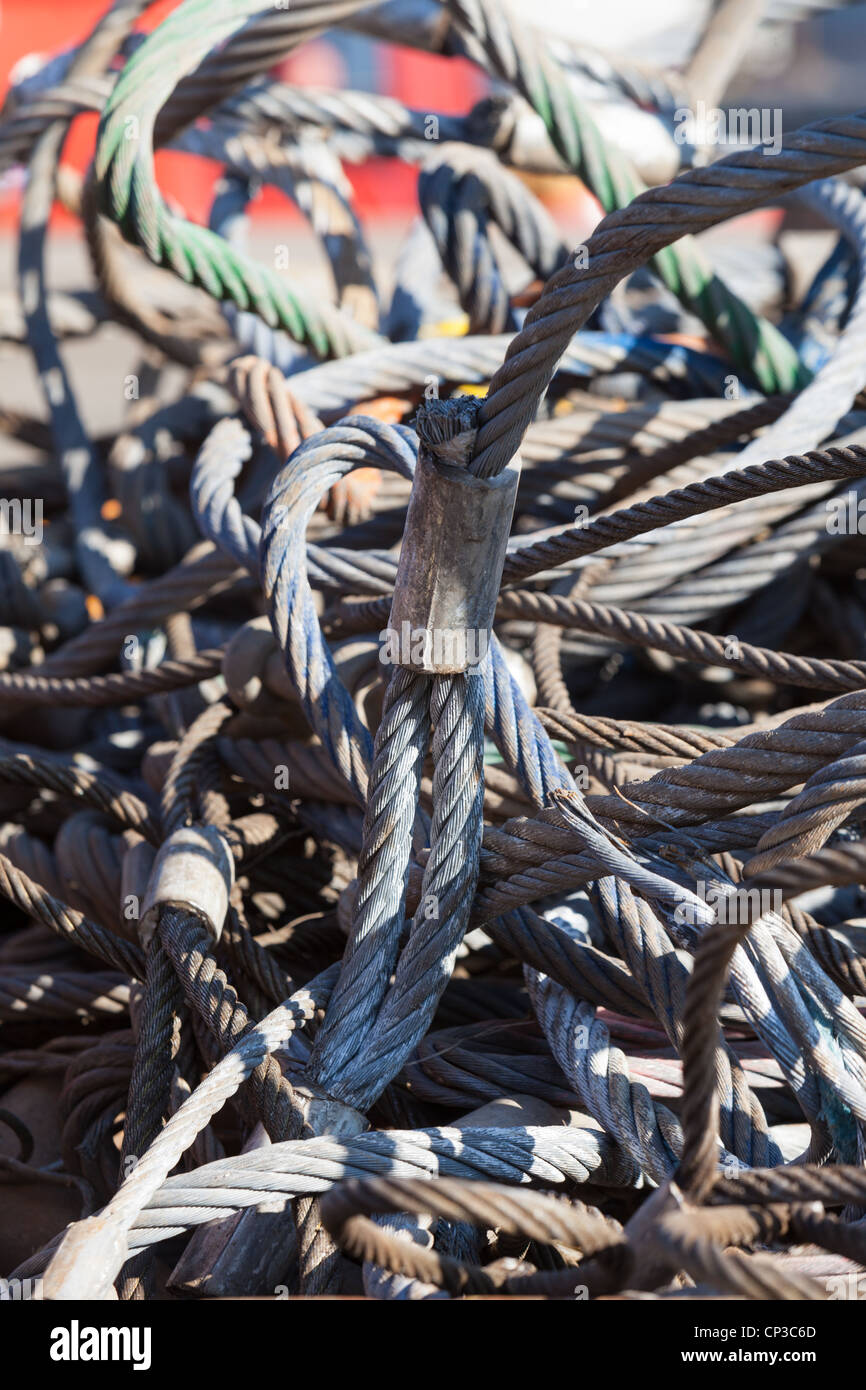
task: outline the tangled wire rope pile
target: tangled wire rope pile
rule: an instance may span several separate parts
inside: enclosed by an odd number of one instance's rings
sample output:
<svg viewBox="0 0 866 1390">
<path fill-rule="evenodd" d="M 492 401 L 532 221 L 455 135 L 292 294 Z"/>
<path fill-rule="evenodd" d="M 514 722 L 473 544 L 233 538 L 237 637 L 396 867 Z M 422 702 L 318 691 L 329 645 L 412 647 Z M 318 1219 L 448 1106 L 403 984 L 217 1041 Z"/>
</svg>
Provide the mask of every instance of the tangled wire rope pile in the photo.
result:
<svg viewBox="0 0 866 1390">
<path fill-rule="evenodd" d="M 866 163 L 866 112 L 826 119 L 726 153 L 673 137 L 674 112 L 723 95 L 764 7 L 723 4 L 685 71 L 642 68 L 528 27 L 504 0 L 368 7 L 368 0 L 183 0 L 145 36 L 146 0 L 116 0 L 83 43 L 12 86 L 0 114 L 0 171 L 23 167 L 15 298 L 2 305 L 3 354 L 34 362 L 45 407 L 37 417 L 0 395 L 0 895 L 0 1293 L 59 1301 L 346 1295 L 405 1301 L 478 1297 L 825 1300 L 866 1272 L 866 206 L 857 170 Z M 334 25 L 475 64 L 490 92 L 461 116 L 412 109 L 392 97 L 287 84 L 273 75 L 283 57 Z M 387 280 L 346 170 L 376 157 L 415 166 L 419 208 Z M 329 292 L 249 251 L 247 213 L 264 184 L 295 202 L 325 256 Z M 119 401 L 114 428 L 94 430 L 75 354 L 122 340 L 139 354 L 133 377 L 97 383 Z M 158 184 L 162 148 L 219 163 L 207 226 L 190 220 Z M 78 218 L 92 276 L 75 294 L 50 289 L 45 255 L 54 203 Z M 595 197 L 600 221 L 577 247 L 539 195 L 550 186 Z M 84 111 L 100 113 L 93 160 L 82 178 L 61 162 L 69 126 Z M 715 233 L 710 229 L 761 208 L 780 215 Z M 796 218 L 822 228 L 823 261 Z"/>
</svg>

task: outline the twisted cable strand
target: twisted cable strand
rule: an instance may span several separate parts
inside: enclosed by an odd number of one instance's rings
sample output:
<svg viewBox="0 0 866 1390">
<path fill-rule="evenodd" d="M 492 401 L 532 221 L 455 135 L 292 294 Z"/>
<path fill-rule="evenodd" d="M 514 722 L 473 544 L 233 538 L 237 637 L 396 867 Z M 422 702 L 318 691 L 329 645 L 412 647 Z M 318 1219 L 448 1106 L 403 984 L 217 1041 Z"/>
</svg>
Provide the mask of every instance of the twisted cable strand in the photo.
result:
<svg viewBox="0 0 866 1390">
<path fill-rule="evenodd" d="M 543 119 L 552 142 L 568 168 L 581 175 L 608 215 L 618 208 L 633 206 L 645 188 L 627 158 L 606 145 L 589 111 L 578 99 L 546 42 L 520 24 L 502 3 L 493 8 L 482 0 L 449 0 L 449 6 L 457 21 L 483 49 L 487 62 L 498 76 L 513 84 Z M 707 266 L 699 250 L 678 227 L 675 247 L 670 246 L 673 237 L 649 248 L 663 283 L 729 348 L 734 361 L 754 374 L 765 391 L 785 390 L 803 384 L 803 375 L 792 349 L 772 325 L 755 315 Z M 488 447 L 488 440 L 479 438 L 478 454 Z M 590 263 L 593 259 L 592 242 L 587 245 Z"/>
<path fill-rule="evenodd" d="M 805 784 L 802 791 L 789 802 L 776 825 L 763 834 L 757 846 L 757 852 L 748 862 L 747 871 L 750 877 L 788 860 L 799 858 L 821 848 L 839 826 L 863 804 L 866 794 L 866 742 L 854 745 L 847 756 L 830 763 L 813 774 Z"/>
<path fill-rule="evenodd" d="M 673 240 L 705 228 L 809 182 L 847 170 L 861 162 L 866 118 L 855 115 L 816 123 L 790 135 L 770 167 L 760 150 L 737 152 L 704 169 L 682 173 L 669 185 L 640 194 L 627 207 L 608 214 L 586 244 L 585 269 L 570 263 L 551 278 L 507 352 L 504 363 L 495 376 L 481 408 L 473 465 L 481 477 L 499 473 L 512 457 L 570 337 L 585 321 L 592 309 L 619 280 Z"/>
<path fill-rule="evenodd" d="M 207 6 L 207 25 L 201 25 L 202 0 L 188 0 L 145 41 L 119 77 L 102 114 L 94 169 L 102 209 L 156 264 L 169 266 L 188 283 L 200 286 L 217 299 L 230 299 L 242 310 L 253 308 L 269 325 L 282 327 L 301 343 L 307 343 L 320 355 L 344 355 L 372 345 L 376 337 L 333 308 L 316 304 L 309 296 L 288 287 L 278 274 L 249 260 L 213 233 L 171 214 L 156 187 L 152 165 L 155 117 L 174 87 L 215 45 L 237 34 L 247 19 L 259 12 L 258 0 L 220 0 Z M 289 25 L 283 20 L 282 52 L 288 50 L 322 26 L 317 12 L 336 8 L 319 0 L 303 0 L 292 6 Z M 362 6 L 364 0 L 341 0 L 340 11 L 343 16 Z M 127 138 L 131 128 L 136 138 Z"/>
</svg>

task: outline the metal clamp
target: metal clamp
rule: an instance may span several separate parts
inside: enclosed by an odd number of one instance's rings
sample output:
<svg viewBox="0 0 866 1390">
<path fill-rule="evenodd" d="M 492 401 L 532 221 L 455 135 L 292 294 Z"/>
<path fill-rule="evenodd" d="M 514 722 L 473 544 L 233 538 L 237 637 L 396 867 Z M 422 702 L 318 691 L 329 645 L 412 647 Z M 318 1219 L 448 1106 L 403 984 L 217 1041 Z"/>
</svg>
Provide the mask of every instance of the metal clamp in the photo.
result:
<svg viewBox="0 0 866 1390">
<path fill-rule="evenodd" d="M 143 947 L 149 945 L 157 926 L 160 907 L 165 906 L 179 907 L 195 914 L 203 921 L 214 940 L 218 940 L 224 923 L 234 879 L 234 863 L 230 850 L 217 830 L 210 826 L 182 827 L 174 832 L 158 851 L 149 879 L 140 920 L 139 933 Z"/>
<path fill-rule="evenodd" d="M 501 473 L 493 478 L 479 478 L 466 468 L 474 437 L 475 399 L 460 398 L 446 402 L 429 402 L 416 422 L 422 441 L 409 502 L 389 624 L 381 636 L 380 660 L 431 674 L 457 674 L 477 666 L 487 654 L 520 473 L 519 455 Z"/>
</svg>

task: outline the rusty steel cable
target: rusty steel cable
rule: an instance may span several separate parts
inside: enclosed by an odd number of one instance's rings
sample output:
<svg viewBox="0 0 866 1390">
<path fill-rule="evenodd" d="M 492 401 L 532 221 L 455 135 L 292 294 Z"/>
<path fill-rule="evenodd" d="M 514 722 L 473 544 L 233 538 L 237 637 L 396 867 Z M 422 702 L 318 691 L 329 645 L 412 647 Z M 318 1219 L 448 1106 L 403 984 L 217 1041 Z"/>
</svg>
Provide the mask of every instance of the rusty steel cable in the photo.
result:
<svg viewBox="0 0 866 1390">
<path fill-rule="evenodd" d="M 766 15 L 742 0 L 722 5 L 681 69 L 633 63 L 522 23 L 505 0 L 432 0 L 381 9 L 360 0 L 184 0 L 151 28 L 146 0 L 117 0 L 81 44 L 17 77 L 0 111 L 0 168 L 22 174 L 14 293 L 0 299 L 4 361 L 36 369 L 43 409 L 0 389 L 0 1022 L 1 1191 L 44 1199 L 45 1217 L 15 1246 L 0 1227 L 0 1278 L 32 1279 L 51 1301 L 296 1294 L 408 1300 L 496 1297 L 819 1301 L 865 1261 L 866 1027 L 866 766 L 866 422 L 863 369 L 866 117 L 834 115 L 785 132 L 777 151 L 675 140 L 676 108 L 720 100 Z M 470 63 L 485 86 L 452 115 L 360 90 L 297 86 L 275 67 L 307 41 L 336 28 Z M 396 160 L 417 170 L 417 216 L 402 245 L 386 246 L 347 167 Z M 163 147 L 195 168 L 219 168 L 202 226 L 161 184 Z M 601 206 L 583 246 L 569 247 L 545 197 L 573 198 L 575 173 Z M 75 226 L 90 282 L 54 288 L 55 200 Z M 304 214 L 263 259 L 254 204 L 267 183 Z M 84 111 L 100 117 L 84 175 L 62 163 L 67 131 Z M 692 239 L 741 213 L 782 207 L 785 237 L 763 223 Z M 823 227 L 819 257 L 796 218 Z M 54 1157 L 38 1146 L 42 1111 Z"/>
</svg>

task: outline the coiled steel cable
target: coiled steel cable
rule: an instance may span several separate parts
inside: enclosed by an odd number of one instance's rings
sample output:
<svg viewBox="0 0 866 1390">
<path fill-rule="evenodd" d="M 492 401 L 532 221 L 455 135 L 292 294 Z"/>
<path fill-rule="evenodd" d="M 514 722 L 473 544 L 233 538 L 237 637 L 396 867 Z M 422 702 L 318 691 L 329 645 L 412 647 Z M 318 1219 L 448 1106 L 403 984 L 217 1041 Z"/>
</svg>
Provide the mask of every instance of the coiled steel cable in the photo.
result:
<svg viewBox="0 0 866 1390">
<path fill-rule="evenodd" d="M 11 498 L 44 483 L 51 530 L 35 555 L 20 536 L 3 549 L 9 626 L 0 632 L 2 892 L 28 918 L 0 940 L 0 1009 L 48 1042 L 4 1053 L 4 1075 L 51 1073 L 55 1034 L 128 1014 L 131 1028 L 75 1051 L 63 1036 L 62 1177 L 89 1187 L 92 1211 L 28 1262 L 54 1297 L 147 1293 L 149 1247 L 275 1198 L 292 1201 L 304 1292 L 345 1288 L 334 1235 L 377 1297 L 658 1292 L 679 1272 L 708 1290 L 750 1298 L 821 1296 L 795 1266 L 755 1247 L 812 1241 L 837 1257 L 864 1259 L 857 1225 L 804 1204 L 862 1205 L 858 1169 L 866 1120 L 866 1031 L 854 1002 L 862 992 L 860 785 L 865 659 L 857 524 L 864 486 L 859 361 L 862 193 L 828 178 L 864 157 L 862 118 L 833 119 L 790 136 L 776 158 L 745 150 L 646 194 L 587 105 L 595 83 L 663 113 L 681 82 L 541 38 L 484 0 L 398 13 L 392 28 L 414 46 L 466 57 L 528 98 L 496 97 L 441 125 L 432 158 L 421 112 L 357 93 L 297 92 L 262 76 L 282 54 L 335 21 L 375 34 L 388 19 L 352 0 L 301 0 L 286 13 L 238 0 L 188 0 L 148 38 L 123 42 L 124 5 L 107 22 L 121 72 L 87 74 L 88 43 L 13 90 L 0 123 L 0 160 L 33 159 L 31 202 L 57 178 L 39 143 L 85 107 L 103 110 L 93 180 L 63 182 L 63 201 L 84 221 L 107 304 L 72 328 L 84 336 L 115 319 L 145 343 L 144 398 L 92 447 L 97 490 L 71 475 L 71 524 L 45 429 L 10 407 L 1 422 L 37 461 L 1 472 Z M 520 448 L 525 464 L 488 655 L 474 676 L 388 672 L 378 660 L 418 452 L 448 445 L 448 420 L 468 425 L 467 471 L 493 478 Z M 435 231 L 400 268 L 389 329 L 419 341 L 387 343 L 249 261 L 233 234 L 260 174 L 294 196 L 324 237 L 344 301 L 377 288 L 338 160 L 384 152 L 422 163 L 421 201 Z M 844 299 L 815 335 L 823 278 L 781 321 L 789 339 L 745 307 L 679 238 L 819 178 L 818 208 L 851 243 Z M 195 875 L 157 908 L 147 951 L 136 926 L 155 853 L 178 831 L 213 834 L 234 868 L 221 925 L 186 903 Z M 609 215 L 571 261 L 540 203 L 501 166 L 579 170 Z M 169 141 L 228 166 L 205 231 L 169 210 L 154 181 L 153 149 Z M 642 276 L 584 328 L 601 298 L 658 252 L 663 274 L 728 352 L 662 339 L 659 324 L 696 331 Z M 442 1115 L 485 1102 L 528 1107 L 524 1120 L 445 1129 Z M 445 337 L 435 246 L 477 333 Z M 501 233 L 546 288 L 511 298 Z M 599 1208 L 518 1191 L 528 1184 L 591 1184 Z M 376 471 L 362 509 L 335 506 L 332 489 L 360 469 Z M 242 311 L 224 317 L 171 288 L 171 275 Z M 139 294 L 127 271 L 143 253 L 169 273 Z M 821 705 L 787 709 L 795 685 L 849 693 Z M 225 1155 L 210 1123 L 231 1103 L 218 1135 L 234 1151 L 261 1125 L 271 1144 Z M 777 394 L 725 400 L 733 371 Z M 52 319 L 43 287 L 38 307 L 55 355 L 69 315 Z M 774 248 L 769 312 L 781 313 L 785 267 Z M 484 1264 L 472 1222 L 495 1229 L 495 1258 Z M 581 1111 L 573 1124 L 553 1122 L 550 1105 Z M 739 285 L 739 253 L 718 258 Z M 46 709 L 68 710 L 46 734 Z"/>
</svg>

